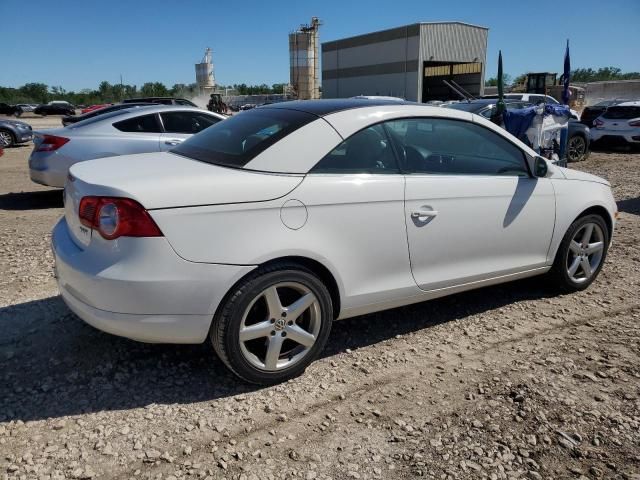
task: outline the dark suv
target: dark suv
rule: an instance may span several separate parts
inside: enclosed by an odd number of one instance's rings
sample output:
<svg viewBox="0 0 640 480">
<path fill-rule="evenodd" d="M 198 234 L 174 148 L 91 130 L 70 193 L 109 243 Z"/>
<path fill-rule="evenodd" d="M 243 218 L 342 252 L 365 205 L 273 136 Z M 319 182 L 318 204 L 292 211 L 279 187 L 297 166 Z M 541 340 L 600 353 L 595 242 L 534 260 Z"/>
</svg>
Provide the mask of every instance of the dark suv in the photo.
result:
<svg viewBox="0 0 640 480">
<path fill-rule="evenodd" d="M 33 110 L 35 114 L 44 116 L 49 115 L 71 115 L 75 114 L 75 107 L 69 103 L 64 101 L 53 101 L 46 104 L 40 105 Z"/>
<path fill-rule="evenodd" d="M 194 103 L 188 100 L 179 98 L 167 97 L 143 97 L 139 98 L 126 99 L 121 102 L 124 103 L 153 103 L 169 105 L 177 105 L 197 107 Z"/>
<path fill-rule="evenodd" d="M 15 115 L 18 111 L 18 107 L 4 103 L 0 103 L 0 114 L 9 115 Z"/>
</svg>

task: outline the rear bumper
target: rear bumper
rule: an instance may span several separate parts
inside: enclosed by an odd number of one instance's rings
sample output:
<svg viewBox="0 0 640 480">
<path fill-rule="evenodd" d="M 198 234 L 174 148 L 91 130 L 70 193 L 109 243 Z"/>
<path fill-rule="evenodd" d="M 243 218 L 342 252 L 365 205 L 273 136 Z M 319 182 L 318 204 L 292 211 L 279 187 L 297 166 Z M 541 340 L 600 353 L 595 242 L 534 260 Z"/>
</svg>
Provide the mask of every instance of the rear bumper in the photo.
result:
<svg viewBox="0 0 640 480">
<path fill-rule="evenodd" d="M 30 179 L 34 182 L 43 185 L 47 186 L 63 188 L 66 180 L 66 175 L 59 172 L 47 170 L 37 170 L 30 167 Z"/>
<path fill-rule="evenodd" d="M 640 128 L 633 131 L 613 131 L 602 129 L 601 130 L 592 128 L 590 131 L 591 133 L 591 138 L 592 142 L 612 143 L 623 144 L 625 143 L 630 144 L 640 144 Z"/>
<path fill-rule="evenodd" d="M 33 182 L 44 185 L 63 188 L 67 178 L 69 165 L 73 163 L 65 156 L 61 155 L 57 152 L 32 152 L 29 158 L 29 167 L 30 177 Z"/>
<path fill-rule="evenodd" d="M 206 339 L 213 316 L 221 300 L 234 283 L 255 267 L 196 263 L 185 261 L 176 254 L 164 238 L 122 238 L 110 242 L 111 249 L 105 247 L 106 239 L 92 238 L 90 246 L 83 250 L 71 238 L 66 221 L 63 217 L 53 230 L 52 245 L 56 266 L 56 276 L 61 296 L 72 311 L 89 324 L 106 332 L 144 342 L 165 343 L 201 343 Z"/>
</svg>

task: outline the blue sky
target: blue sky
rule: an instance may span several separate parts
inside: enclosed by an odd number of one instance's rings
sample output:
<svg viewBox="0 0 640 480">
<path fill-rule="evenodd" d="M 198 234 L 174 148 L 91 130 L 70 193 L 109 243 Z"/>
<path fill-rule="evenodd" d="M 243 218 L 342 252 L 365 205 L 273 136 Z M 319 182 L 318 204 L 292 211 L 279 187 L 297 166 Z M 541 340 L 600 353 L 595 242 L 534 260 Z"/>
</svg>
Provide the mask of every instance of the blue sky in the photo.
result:
<svg viewBox="0 0 640 480">
<path fill-rule="evenodd" d="M 69 91 L 96 87 L 101 80 L 118 83 L 121 73 L 125 83 L 140 85 L 147 81 L 160 81 L 168 85 L 195 82 L 194 63 L 200 60 L 207 45 L 213 49 L 216 78 L 219 84 L 288 82 L 288 52 L 287 33 L 316 15 L 322 19 L 321 42 L 421 21 L 462 21 L 490 27 L 487 76 L 495 76 L 498 49 L 502 49 L 506 72 L 513 76 L 526 71 L 562 71 L 565 38 L 571 38 L 572 67 L 618 66 L 625 71 L 640 71 L 640 0 L 600 0 L 562 1 L 536 0 L 532 2 L 493 0 L 401 0 L 269 2 L 260 1 L 226 2 L 198 0 L 112 0 L 105 2 L 95 0 L 0 0 L 0 45 L 4 46 L 0 74 L 0 86 L 18 86 L 28 82 L 43 82 L 49 85 L 60 85 Z M 567 11 L 572 12 L 567 20 L 558 16 Z"/>
</svg>

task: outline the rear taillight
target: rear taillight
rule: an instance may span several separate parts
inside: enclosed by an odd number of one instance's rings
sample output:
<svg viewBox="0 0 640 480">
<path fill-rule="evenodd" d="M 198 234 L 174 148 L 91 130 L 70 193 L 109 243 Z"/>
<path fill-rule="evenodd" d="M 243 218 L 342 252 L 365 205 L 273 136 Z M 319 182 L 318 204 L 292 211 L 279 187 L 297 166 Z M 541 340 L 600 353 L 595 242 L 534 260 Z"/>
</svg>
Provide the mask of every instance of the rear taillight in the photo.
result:
<svg viewBox="0 0 640 480">
<path fill-rule="evenodd" d="M 602 128 L 604 126 L 604 122 L 598 118 L 594 121 L 594 124 L 595 128 Z"/>
<path fill-rule="evenodd" d="M 629 121 L 629 126 L 636 127 L 640 127 L 640 120 L 636 120 L 632 121 Z"/>
<path fill-rule="evenodd" d="M 132 237 L 156 237 L 164 236 L 145 208 L 134 200 L 117 197 L 109 197 L 89 196 L 82 198 L 79 207 L 79 219 L 82 224 L 98 231 L 103 238 L 110 240 L 123 236 Z"/>
<path fill-rule="evenodd" d="M 70 141 L 70 139 L 68 138 L 51 135 L 44 135 L 43 140 L 37 147 L 35 150 L 37 152 L 54 151 L 58 149 Z"/>
</svg>

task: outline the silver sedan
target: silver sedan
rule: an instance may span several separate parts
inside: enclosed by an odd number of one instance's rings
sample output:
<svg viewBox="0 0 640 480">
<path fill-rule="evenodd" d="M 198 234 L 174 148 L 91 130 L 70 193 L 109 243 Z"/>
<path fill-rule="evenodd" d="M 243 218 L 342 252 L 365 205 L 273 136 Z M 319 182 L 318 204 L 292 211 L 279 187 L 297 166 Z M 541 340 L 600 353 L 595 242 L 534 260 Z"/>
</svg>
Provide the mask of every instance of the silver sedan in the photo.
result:
<svg viewBox="0 0 640 480">
<path fill-rule="evenodd" d="M 116 111 L 79 122 L 67 127 L 35 132 L 34 139 L 34 149 L 29 159 L 30 179 L 36 183 L 56 187 L 63 187 L 71 165 L 86 160 L 130 154 L 168 151 L 189 137 L 226 118 L 222 115 L 193 107 L 157 105 Z"/>
</svg>

